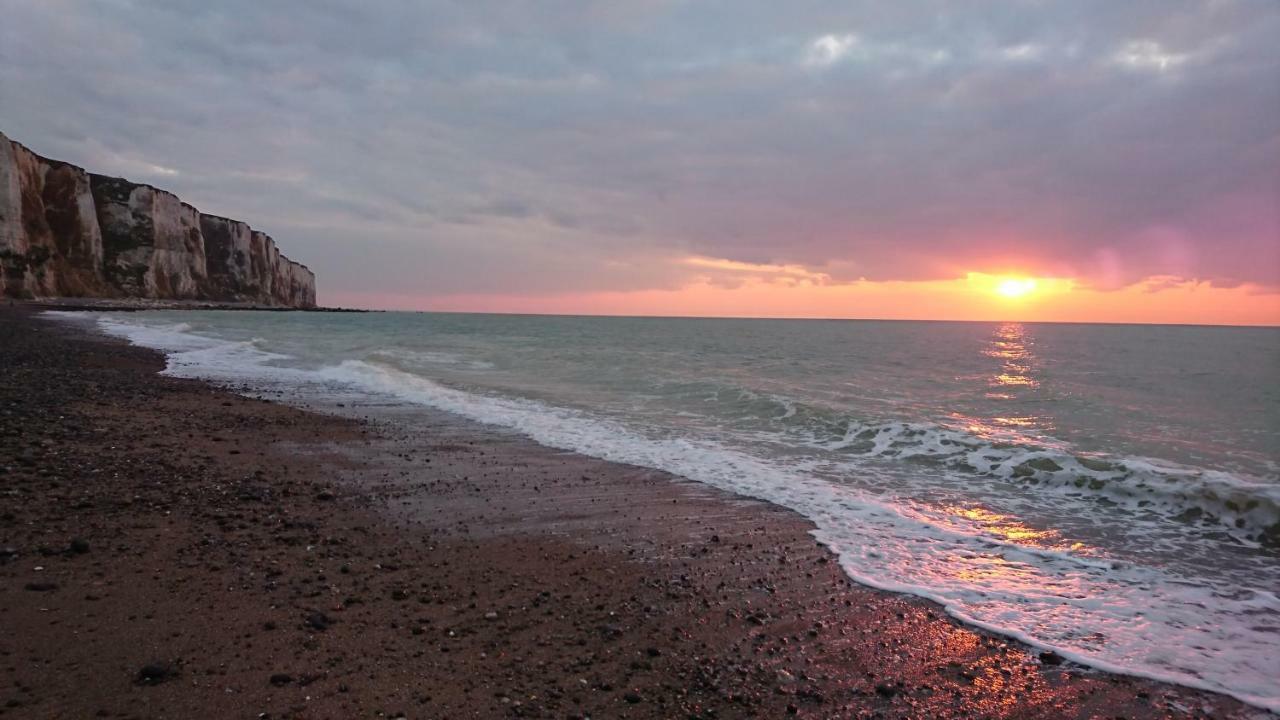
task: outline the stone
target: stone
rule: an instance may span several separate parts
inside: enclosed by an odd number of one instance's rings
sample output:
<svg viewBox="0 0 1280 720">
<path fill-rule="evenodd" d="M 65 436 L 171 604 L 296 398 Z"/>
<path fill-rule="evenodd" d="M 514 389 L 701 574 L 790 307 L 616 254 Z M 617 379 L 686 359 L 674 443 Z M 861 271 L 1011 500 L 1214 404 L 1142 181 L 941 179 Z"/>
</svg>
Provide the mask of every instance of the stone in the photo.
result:
<svg viewBox="0 0 1280 720">
<path fill-rule="evenodd" d="M 1038 657 L 1041 663 L 1045 665 L 1061 665 L 1065 660 L 1065 658 L 1057 653 L 1052 651 L 1046 651 L 1040 653 Z"/>
<path fill-rule="evenodd" d="M 314 612 L 307 615 L 304 621 L 305 626 L 317 631 L 323 631 L 328 629 L 334 622 L 326 615 L 320 612 Z"/>
<path fill-rule="evenodd" d="M 141 667 L 137 674 L 137 683 L 145 685 L 156 685 L 176 677 L 178 673 L 176 668 L 173 664 L 162 661 L 155 661 Z"/>
</svg>

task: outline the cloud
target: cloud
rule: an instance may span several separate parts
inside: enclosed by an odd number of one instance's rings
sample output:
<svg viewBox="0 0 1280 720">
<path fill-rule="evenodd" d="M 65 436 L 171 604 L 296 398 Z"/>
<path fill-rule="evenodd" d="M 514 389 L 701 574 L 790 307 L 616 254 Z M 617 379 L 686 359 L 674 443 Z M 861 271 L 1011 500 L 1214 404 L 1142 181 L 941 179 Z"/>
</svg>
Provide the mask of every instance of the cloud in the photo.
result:
<svg viewBox="0 0 1280 720">
<path fill-rule="evenodd" d="M 1043 57 L 1046 49 L 1044 46 L 1032 43 L 1022 43 L 1005 47 L 1000 49 L 1000 55 L 1004 58 L 1011 61 L 1030 61 L 1037 60 Z"/>
<path fill-rule="evenodd" d="M 1190 58 L 1189 54 L 1166 51 L 1159 43 L 1151 40 L 1134 40 L 1126 43 L 1112 58 L 1115 62 L 1126 67 L 1138 70 L 1146 70 L 1162 72 L 1176 68 L 1186 62 Z"/>
<path fill-rule="evenodd" d="M 372 5 L 352 0 L 71 2 L 0 0 L 0 129 L 43 154 L 164 186 L 206 211 L 246 219 L 318 271 L 323 289 L 414 294 L 669 289 L 700 275 L 842 282 L 963 278 L 970 272 L 1068 277 L 1094 288 L 1117 288 L 1162 274 L 1205 283 L 1280 286 L 1280 11 L 1280 4 L 1239 0 L 1171 5 L 1163 0 L 1030 3 L 845 3 L 822 7 L 744 0 L 728 11 L 713 4 L 512 1 L 498 14 L 480 4 L 447 0 Z M 709 258 L 741 266 L 699 267 L 684 258 Z"/>
<path fill-rule="evenodd" d="M 847 55 L 849 51 L 857 41 L 857 37 L 852 34 L 843 34 L 839 35 L 825 34 L 815 39 L 807 46 L 803 64 L 812 67 L 822 67 L 834 64 Z"/>
<path fill-rule="evenodd" d="M 693 256 L 682 259 L 681 264 L 697 271 L 697 278 L 712 285 L 727 286 L 735 286 L 747 281 L 774 283 L 793 287 L 802 285 L 815 286 L 825 285 L 832 282 L 832 278 L 829 274 L 810 270 L 800 265 L 788 265 L 744 262 L 718 258 Z"/>
</svg>

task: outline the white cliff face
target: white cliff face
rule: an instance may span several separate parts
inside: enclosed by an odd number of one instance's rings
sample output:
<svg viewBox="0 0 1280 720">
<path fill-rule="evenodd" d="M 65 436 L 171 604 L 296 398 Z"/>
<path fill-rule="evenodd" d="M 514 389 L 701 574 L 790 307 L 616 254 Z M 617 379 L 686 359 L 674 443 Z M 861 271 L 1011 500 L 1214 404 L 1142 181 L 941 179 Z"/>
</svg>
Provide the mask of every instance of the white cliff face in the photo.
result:
<svg viewBox="0 0 1280 720">
<path fill-rule="evenodd" d="M 206 242 L 207 265 L 209 275 L 213 280 L 225 282 L 230 286 L 265 291 L 269 294 L 269 289 L 259 288 L 252 266 L 251 243 L 253 232 L 247 224 L 239 221 L 208 215 L 201 215 L 201 229 Z"/>
<path fill-rule="evenodd" d="M 267 296 L 276 298 L 283 304 L 294 306 L 307 306 L 314 303 L 314 278 L 310 271 L 282 256 L 271 237 L 241 222 L 204 214 L 200 219 L 205 240 L 210 281 L 231 288 L 244 299 L 254 296 Z"/>
<path fill-rule="evenodd" d="M 27 248 L 25 237 L 21 228 L 21 192 L 14 145 L 0 134 L 0 295 L 10 295 L 8 287 L 24 282 L 25 271 L 18 268 L 13 258 L 18 255 L 25 255 Z"/>
<path fill-rule="evenodd" d="M 82 169 L 63 163 L 46 174 L 46 219 L 56 242 L 62 241 L 61 249 L 71 265 L 82 270 L 96 280 L 100 280 L 103 261 L 103 243 L 88 175 Z"/>
<path fill-rule="evenodd" d="M 122 179 L 90 174 L 78 167 L 40 157 L 0 134 L 0 294 L 12 297 L 126 297 L 207 300 L 296 307 L 315 307 L 315 276 L 304 267 L 283 258 L 270 237 L 238 221 L 203 214 L 168 192 Z"/>
<path fill-rule="evenodd" d="M 284 287 L 281 278 L 280 271 L 282 256 L 272 238 L 264 233 L 256 231 L 253 234 L 253 245 L 255 254 L 261 258 L 263 282 L 272 294 L 279 294 Z"/>
<path fill-rule="evenodd" d="M 308 268 L 296 262 L 286 260 L 288 268 L 288 291 L 286 296 L 289 304 L 304 305 L 309 302 L 314 304 L 314 275 Z"/>
<path fill-rule="evenodd" d="M 26 253 L 27 248 L 24 235 L 21 229 L 21 188 L 16 156 L 16 146 L 0 133 L 0 252 Z M 0 284 L 4 280 L 0 276 Z"/>
<path fill-rule="evenodd" d="M 135 185 L 119 179 L 93 175 L 90 179 L 104 239 L 106 274 L 129 296 L 171 299 L 201 299 L 208 296 L 205 246 L 198 211 L 171 194 L 145 185 Z"/>
</svg>

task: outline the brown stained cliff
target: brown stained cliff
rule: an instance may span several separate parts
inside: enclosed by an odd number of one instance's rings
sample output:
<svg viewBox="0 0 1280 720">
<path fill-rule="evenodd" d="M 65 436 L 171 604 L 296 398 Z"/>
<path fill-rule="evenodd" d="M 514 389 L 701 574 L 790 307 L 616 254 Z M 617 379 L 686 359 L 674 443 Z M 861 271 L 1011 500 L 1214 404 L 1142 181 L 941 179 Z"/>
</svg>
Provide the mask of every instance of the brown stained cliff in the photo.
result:
<svg viewBox="0 0 1280 720">
<path fill-rule="evenodd" d="M 43 159 L 15 144 L 0 150 L 0 289 L 11 295 L 10 288 L 26 290 L 32 295 L 96 295 L 105 292 L 101 271 L 102 244 L 92 203 L 85 200 L 88 194 L 88 179 L 83 171 L 73 166 Z M 5 139 L 1 145 L 11 145 Z"/>
<path fill-rule="evenodd" d="M 203 300 L 304 308 L 315 307 L 315 281 L 311 270 L 282 256 L 271 238 L 242 222 L 205 214 L 170 193 L 148 185 L 91 173 L 73 165 L 41 157 L 0 133 L 0 295 L 23 298 L 75 297 L 174 300 Z"/>
</svg>

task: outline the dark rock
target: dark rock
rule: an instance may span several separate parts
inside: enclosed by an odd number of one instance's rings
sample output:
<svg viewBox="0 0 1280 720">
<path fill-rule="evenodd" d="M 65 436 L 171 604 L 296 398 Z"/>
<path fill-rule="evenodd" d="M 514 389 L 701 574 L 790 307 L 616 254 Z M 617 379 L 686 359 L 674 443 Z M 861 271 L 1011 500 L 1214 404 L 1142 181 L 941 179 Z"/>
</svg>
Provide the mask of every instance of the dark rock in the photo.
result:
<svg viewBox="0 0 1280 720">
<path fill-rule="evenodd" d="M 47 592 L 55 590 L 58 588 L 58 584 L 51 582 L 31 582 L 24 586 L 26 590 L 36 592 Z"/>
<path fill-rule="evenodd" d="M 269 681 L 271 685 L 279 687 L 289 684 L 293 682 L 293 678 L 291 675 L 284 673 L 275 673 L 270 676 Z"/>
<path fill-rule="evenodd" d="M 1039 654 L 1039 659 L 1042 664 L 1055 666 L 1060 665 L 1065 661 L 1064 657 L 1052 651 L 1047 651 Z"/>
<path fill-rule="evenodd" d="M 876 685 L 875 692 L 882 697 L 891 698 L 897 695 L 899 690 L 891 685 L 882 683 Z"/>
<path fill-rule="evenodd" d="M 74 554 L 87 554 L 90 550 L 90 546 L 88 542 L 81 538 L 73 538 L 69 544 L 69 551 Z"/>
<path fill-rule="evenodd" d="M 178 673 L 177 669 L 173 664 L 162 661 L 156 661 L 143 666 L 138 672 L 136 680 L 138 684 L 149 685 L 156 685 L 172 679 L 176 677 Z"/>
<path fill-rule="evenodd" d="M 325 631 L 334 623 L 326 614 L 319 612 L 313 612 L 306 616 L 304 623 L 307 627 L 317 631 Z"/>
</svg>

